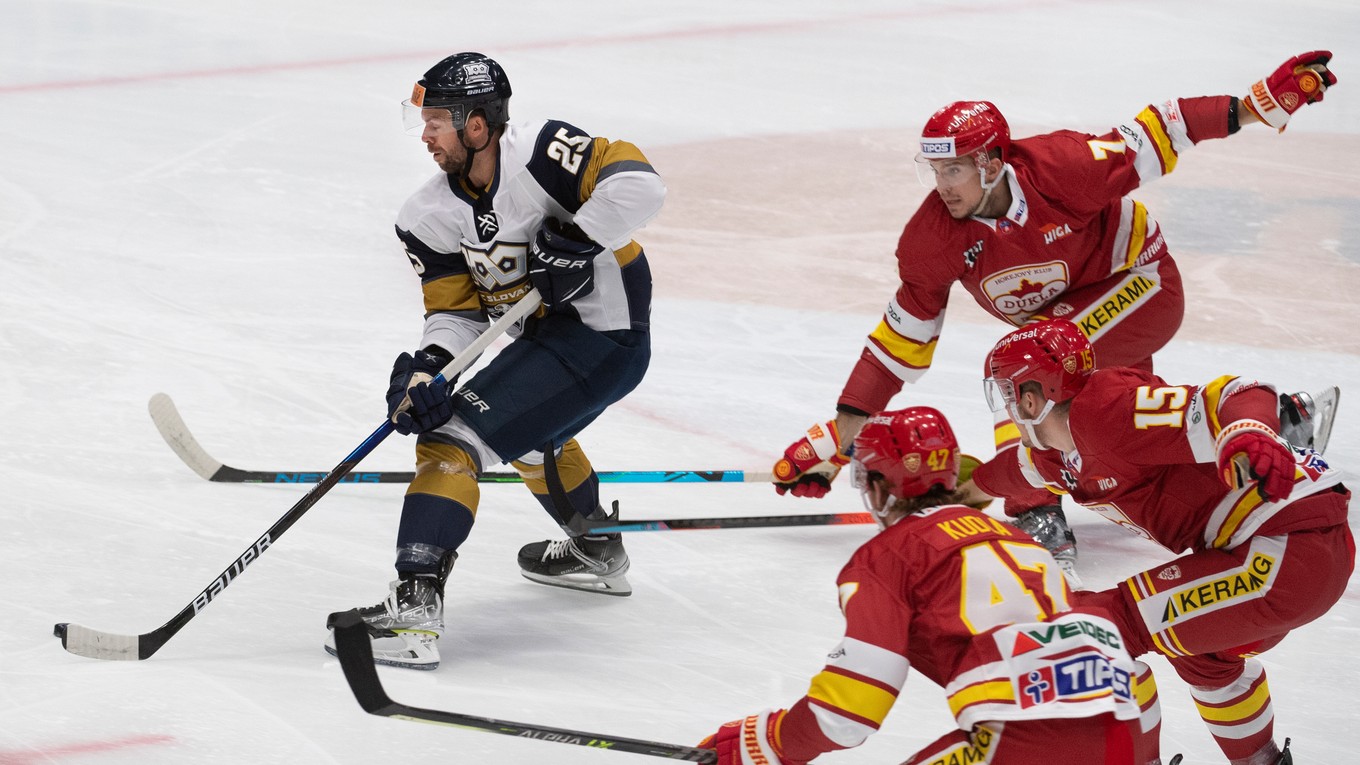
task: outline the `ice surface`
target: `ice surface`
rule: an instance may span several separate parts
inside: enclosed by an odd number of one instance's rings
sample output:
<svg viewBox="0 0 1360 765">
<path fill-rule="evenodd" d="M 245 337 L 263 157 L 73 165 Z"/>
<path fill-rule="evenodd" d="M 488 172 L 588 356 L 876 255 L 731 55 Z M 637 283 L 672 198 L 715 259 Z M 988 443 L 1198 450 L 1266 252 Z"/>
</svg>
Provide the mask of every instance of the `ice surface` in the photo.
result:
<svg viewBox="0 0 1360 765">
<path fill-rule="evenodd" d="M 645 383 L 582 437 L 598 469 L 764 469 L 813 420 L 829 416 L 841 383 L 894 287 L 893 243 L 923 193 L 910 168 L 915 130 L 940 104 L 985 97 L 1004 108 L 1018 136 L 1065 126 L 1100 131 L 1169 96 L 1241 92 L 1290 54 L 1332 48 L 1342 84 L 1280 135 L 1258 126 L 1188 153 L 1175 175 L 1137 194 L 1160 220 L 1188 283 L 1186 325 L 1157 361 L 1164 377 L 1189 383 L 1236 371 L 1300 389 L 1339 383 L 1346 391 L 1328 457 L 1343 466 L 1360 464 L 1355 422 L 1360 368 L 1360 99 L 1360 6 L 1352 2 L 1077 2 L 1073 0 L 824 3 L 801 0 L 554 3 L 5 0 L 0 6 L 0 391 L 5 491 L 0 503 L 0 763 L 646 762 L 644 758 L 365 716 L 321 645 L 327 612 L 378 601 L 387 589 L 401 486 L 339 486 L 150 661 L 103 663 L 67 654 L 50 632 L 55 621 L 139 634 L 168 620 L 301 496 L 306 487 L 211 485 L 187 470 L 160 440 L 145 411 L 152 393 L 169 392 L 202 443 L 219 459 L 247 469 L 328 470 L 378 425 L 390 360 L 419 337 L 419 288 L 390 228 L 398 205 L 434 168 L 420 145 L 401 132 L 397 105 L 427 66 L 459 49 L 495 55 L 514 82 L 513 118 L 554 117 L 641 146 L 671 186 L 668 207 L 642 234 L 656 277 L 655 362 Z M 796 700 L 842 633 L 833 578 L 870 527 L 643 533 L 628 538 L 635 595 L 617 600 L 534 585 L 519 577 L 515 550 L 557 530 L 520 486 L 485 486 L 479 521 L 451 579 L 443 667 L 432 673 L 381 670 L 392 696 L 411 705 L 691 745 L 726 720 Z M 1354 762 L 1358 588 L 1328 614 L 1265 655 L 1281 736 L 1293 736 L 1299 762 Z M 977 384 L 983 355 L 1003 328 L 958 295 L 932 372 L 896 400 L 944 408 L 969 450 L 990 454 L 990 421 Z M 859 498 L 843 484 L 821 503 L 776 497 L 767 485 L 608 486 L 630 518 L 858 511 Z M 940 690 L 914 675 L 881 732 L 860 749 L 824 757 L 826 763 L 898 762 L 952 726 Z M 1102 586 L 1165 557 L 1164 553 L 1077 509 L 1084 580 Z M 1165 752 L 1184 752 L 1188 763 L 1222 761 L 1181 683 L 1160 661 Z M 393 437 L 363 463 L 366 469 L 410 470 L 410 444 Z"/>
</svg>

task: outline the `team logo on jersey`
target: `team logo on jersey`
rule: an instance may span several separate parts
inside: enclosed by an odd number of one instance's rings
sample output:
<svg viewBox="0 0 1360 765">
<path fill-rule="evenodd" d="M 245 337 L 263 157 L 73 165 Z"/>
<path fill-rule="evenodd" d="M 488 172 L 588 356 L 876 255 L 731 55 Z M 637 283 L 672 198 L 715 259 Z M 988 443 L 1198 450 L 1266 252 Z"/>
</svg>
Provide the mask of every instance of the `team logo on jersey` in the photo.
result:
<svg viewBox="0 0 1360 765">
<path fill-rule="evenodd" d="M 1069 224 L 1064 223 L 1062 224 L 1049 224 L 1040 228 L 1040 231 L 1043 235 L 1045 245 L 1048 245 L 1064 237 L 1073 233 Z"/>
<path fill-rule="evenodd" d="M 499 231 L 500 227 L 498 217 L 494 210 L 490 210 L 475 215 L 475 223 L 478 233 L 479 241 L 485 242 L 491 241 Z"/>
<path fill-rule="evenodd" d="M 1060 260 L 1016 268 L 992 274 L 981 281 L 980 287 L 990 300 L 996 311 L 1007 317 L 1027 316 L 1037 311 L 1068 288 L 1070 280 L 1066 264 Z"/>
<path fill-rule="evenodd" d="M 1158 579 L 1166 581 L 1173 581 L 1182 577 L 1182 571 L 1178 565 L 1173 564 L 1163 568 L 1157 575 Z"/>
</svg>

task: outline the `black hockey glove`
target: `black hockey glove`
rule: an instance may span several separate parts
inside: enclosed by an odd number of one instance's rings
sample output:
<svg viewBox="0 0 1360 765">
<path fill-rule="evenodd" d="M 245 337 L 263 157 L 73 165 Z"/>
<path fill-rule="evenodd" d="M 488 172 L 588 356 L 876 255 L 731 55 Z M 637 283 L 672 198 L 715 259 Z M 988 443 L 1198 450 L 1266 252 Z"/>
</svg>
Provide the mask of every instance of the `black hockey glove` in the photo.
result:
<svg viewBox="0 0 1360 765">
<path fill-rule="evenodd" d="M 593 259 L 605 249 L 591 240 L 579 227 L 550 218 L 544 221 L 530 243 L 529 254 L 529 278 L 550 313 L 562 310 L 574 300 L 590 294 L 593 290 Z"/>
<path fill-rule="evenodd" d="M 396 431 L 405 435 L 424 432 L 438 428 L 452 418 L 453 410 L 451 398 L 453 381 L 434 380 L 450 359 L 424 349 L 413 354 L 404 352 L 395 359 L 387 393 L 388 415 Z"/>
</svg>

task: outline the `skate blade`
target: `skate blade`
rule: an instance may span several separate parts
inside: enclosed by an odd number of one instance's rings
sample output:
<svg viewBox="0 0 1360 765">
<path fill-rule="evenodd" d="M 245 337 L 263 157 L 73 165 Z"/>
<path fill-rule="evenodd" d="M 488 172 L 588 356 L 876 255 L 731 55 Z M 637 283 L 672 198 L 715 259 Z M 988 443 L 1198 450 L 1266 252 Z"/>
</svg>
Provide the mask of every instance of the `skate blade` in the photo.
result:
<svg viewBox="0 0 1360 765">
<path fill-rule="evenodd" d="M 1318 454 L 1324 454 L 1331 434 L 1339 402 L 1339 388 L 1335 386 L 1313 395 L 1316 413 L 1314 429 L 1313 448 Z"/>
<path fill-rule="evenodd" d="M 571 574 L 559 576 L 550 576 L 532 573 L 522 570 L 521 574 L 531 581 L 557 587 L 614 596 L 630 596 L 632 591 L 631 585 L 622 572 L 606 577 L 590 574 Z"/>
<path fill-rule="evenodd" d="M 375 664 L 427 671 L 438 669 L 440 662 L 440 657 L 436 643 L 438 636 L 434 632 L 399 630 L 392 632 L 388 632 L 386 637 L 373 637 L 372 642 L 372 652 Z M 338 656 L 332 631 L 328 636 L 323 646 L 328 655 Z"/>
</svg>

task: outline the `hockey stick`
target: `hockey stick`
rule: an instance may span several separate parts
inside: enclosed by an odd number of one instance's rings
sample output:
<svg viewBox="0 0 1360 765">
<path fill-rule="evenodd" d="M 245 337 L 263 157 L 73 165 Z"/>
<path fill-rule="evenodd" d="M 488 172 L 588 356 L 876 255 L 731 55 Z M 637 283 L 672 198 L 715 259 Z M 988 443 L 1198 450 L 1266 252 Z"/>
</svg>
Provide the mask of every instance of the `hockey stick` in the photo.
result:
<svg viewBox="0 0 1360 765">
<path fill-rule="evenodd" d="M 566 744 L 654 756 L 669 759 L 705 763 L 717 763 L 717 756 L 715 751 L 635 739 L 495 719 L 452 712 L 414 707 L 391 700 L 383 687 L 375 665 L 367 629 L 355 609 L 338 616 L 334 629 L 337 656 L 346 679 L 360 706 L 367 712 L 374 715 Z"/>
<path fill-rule="evenodd" d="M 758 528 L 824 525 L 840 525 L 874 523 L 873 516 L 867 512 L 854 513 L 716 518 L 640 520 L 630 521 L 619 520 L 613 523 L 590 527 L 590 534 L 644 531 L 671 531 L 739 528 Z"/>
<path fill-rule="evenodd" d="M 145 660 L 151 656 L 223 591 L 272 545 L 318 501 L 395 429 L 389 419 L 382 424 L 310 490 L 172 619 L 153 631 L 139 635 L 125 635 L 105 632 L 70 623 L 57 623 L 53 633 L 62 640 L 63 647 L 69 652 L 91 658 L 109 660 Z M 486 330 L 440 372 L 441 377 L 452 377 L 473 363 L 487 347 L 515 323 L 538 307 L 541 298 L 532 290 Z"/>
<path fill-rule="evenodd" d="M 163 393 L 156 393 L 150 399 L 148 409 L 155 425 L 166 442 L 187 466 L 209 481 L 233 483 L 317 483 L 328 474 L 317 471 L 250 471 L 226 465 L 209 454 L 188 429 L 171 398 Z M 737 470 L 681 470 L 675 471 L 632 470 L 628 471 L 596 471 L 603 483 L 689 483 L 772 482 L 772 473 Z M 343 483 L 408 483 L 415 477 L 413 472 L 387 471 L 352 472 L 343 479 Z M 480 475 L 478 481 L 486 483 L 522 483 L 522 478 L 516 472 L 488 472 Z"/>
</svg>

